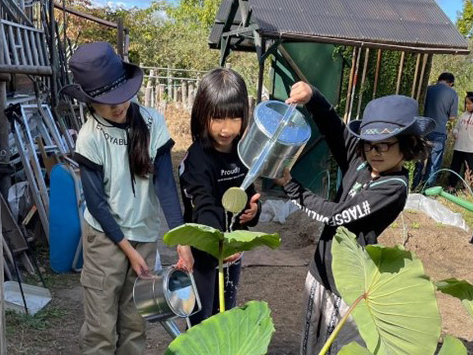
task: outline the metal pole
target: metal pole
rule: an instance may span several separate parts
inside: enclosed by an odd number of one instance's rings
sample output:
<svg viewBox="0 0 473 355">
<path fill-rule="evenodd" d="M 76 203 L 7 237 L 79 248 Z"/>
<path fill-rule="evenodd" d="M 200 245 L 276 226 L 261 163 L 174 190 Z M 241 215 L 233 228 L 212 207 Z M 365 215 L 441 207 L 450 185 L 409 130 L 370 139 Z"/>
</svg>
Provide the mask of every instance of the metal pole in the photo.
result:
<svg viewBox="0 0 473 355">
<path fill-rule="evenodd" d="M 58 69 L 57 60 L 57 53 L 55 33 L 56 33 L 56 24 L 54 16 L 54 0 L 49 0 L 49 14 L 50 36 L 50 46 L 51 68 L 52 72 L 51 77 L 51 106 L 56 108 L 58 100 L 57 79 L 57 67 Z M 57 41 L 60 41 L 59 37 Z"/>
<path fill-rule="evenodd" d="M 4 264 L 3 247 L 3 243 L 2 222 L 0 217 L 0 351 L 0 355 L 7 355 L 6 342 L 6 335 L 5 316 L 3 284 L 4 284 Z M 2 213 L 1 206 L 0 207 L 0 216 L 1 218 Z"/>
<path fill-rule="evenodd" d="M 10 125 L 4 112 L 6 108 L 6 81 L 11 76 L 0 74 L 0 164 L 8 164 L 10 161 L 10 153 L 8 141 L 8 134 Z M 7 199 L 8 194 L 8 190 L 11 184 L 11 180 L 10 175 L 6 174 L 2 176 L 0 174 L 0 193 Z M 0 44 L 0 65 L 4 63 L 4 46 Z M 0 257 L 4 254 L 0 253 Z M 3 261 L 1 264 L 3 265 Z M 3 275 L 3 271 L 1 274 Z"/>
</svg>

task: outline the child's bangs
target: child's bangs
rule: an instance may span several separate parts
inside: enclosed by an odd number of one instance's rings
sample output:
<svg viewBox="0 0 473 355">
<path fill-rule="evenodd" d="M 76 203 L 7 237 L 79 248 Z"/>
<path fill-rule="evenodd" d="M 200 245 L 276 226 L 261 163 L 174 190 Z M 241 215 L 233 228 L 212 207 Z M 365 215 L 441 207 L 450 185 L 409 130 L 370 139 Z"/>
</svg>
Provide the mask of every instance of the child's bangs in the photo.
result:
<svg viewBox="0 0 473 355">
<path fill-rule="evenodd" d="M 227 100 L 219 100 L 219 102 L 214 102 L 212 113 L 212 118 L 241 118 L 245 117 L 245 105 L 244 100 L 239 100 L 236 98 L 230 98 Z"/>
</svg>

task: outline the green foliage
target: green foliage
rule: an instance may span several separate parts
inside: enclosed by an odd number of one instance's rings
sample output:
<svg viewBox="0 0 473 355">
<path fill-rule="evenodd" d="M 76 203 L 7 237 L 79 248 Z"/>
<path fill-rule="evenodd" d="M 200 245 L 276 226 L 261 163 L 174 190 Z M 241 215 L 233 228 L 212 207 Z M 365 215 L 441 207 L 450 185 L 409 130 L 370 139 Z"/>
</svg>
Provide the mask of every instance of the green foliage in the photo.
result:
<svg viewBox="0 0 473 355">
<path fill-rule="evenodd" d="M 345 302 L 350 305 L 362 298 L 352 313 L 361 335 L 366 342 L 368 350 L 374 353 L 384 354 L 399 353 L 412 354 L 433 354 L 437 345 L 441 329 L 441 322 L 433 284 L 424 273 L 421 261 L 413 254 L 400 247 L 388 248 L 377 245 L 367 246 L 365 250 L 358 244 L 354 234 L 349 232 L 346 228 L 341 227 L 337 229 L 332 248 L 333 259 L 332 264 L 333 272 L 337 288 Z"/>
<path fill-rule="evenodd" d="M 167 11 L 168 15 L 177 22 L 193 27 L 205 26 L 209 30 L 215 19 L 221 0 L 179 0 L 175 5 L 171 5 Z"/>
<path fill-rule="evenodd" d="M 191 328 L 185 333 L 176 338 L 169 346 L 164 355 L 207 355 L 226 354 L 257 355 L 266 354 L 272 334 L 275 330 L 270 315 L 270 310 L 266 302 L 250 301 L 242 307 L 233 309 L 216 315 Z"/>
<path fill-rule="evenodd" d="M 218 67 L 220 54 L 218 50 L 210 50 L 207 41 L 220 1 L 216 0 L 183 0 L 174 2 L 162 1 L 153 1 L 149 7 L 144 9 L 135 8 L 127 9 L 104 7 L 97 7 L 88 0 L 68 0 L 67 6 L 93 15 L 112 22 L 117 22 L 119 18 L 123 18 L 124 26 L 128 28 L 130 37 L 129 52 L 130 62 L 156 67 L 168 67 L 176 69 L 190 69 L 206 71 Z M 67 34 L 71 41 L 72 48 L 87 42 L 98 41 L 105 41 L 115 45 L 117 41 L 117 31 L 84 19 L 69 15 L 67 19 Z M 255 95 L 258 71 L 258 65 L 255 53 L 232 53 L 227 60 L 231 67 L 242 75 L 247 84 L 250 94 Z M 62 22 L 62 13 L 56 9 L 56 18 Z"/>
<path fill-rule="evenodd" d="M 456 25 L 460 33 L 464 35 L 465 36 L 471 36 L 473 29 L 473 4 L 472 0 L 464 0 L 463 4 L 463 8 L 458 19 L 457 20 Z"/>
<path fill-rule="evenodd" d="M 353 342 L 347 345 L 346 345 L 339 351 L 337 355 L 373 355 L 369 350 L 363 347 L 356 342 Z"/>
<path fill-rule="evenodd" d="M 359 63 L 357 84 L 355 90 L 355 96 L 353 99 L 353 106 L 351 120 L 357 117 L 360 95 L 362 93 L 362 99 L 360 109 L 360 119 L 367 103 L 374 98 L 394 94 L 396 93 L 397 80 L 401 56 L 401 52 L 383 50 L 382 53 L 377 85 L 375 95 L 373 95 L 378 53 L 378 49 L 370 49 L 368 55 L 368 60 L 365 83 L 361 86 L 363 69 L 366 53 L 366 49 L 362 49 Z M 343 117 L 345 110 L 346 100 L 353 55 L 353 47 L 337 47 L 334 54 L 341 53 L 345 63 L 343 74 L 342 87 L 339 105 L 336 112 Z M 417 60 L 417 53 L 406 52 L 404 59 L 399 94 L 411 96 L 414 77 Z M 426 69 L 423 80 L 427 80 L 428 71 Z M 424 101 L 422 92 L 420 96 L 420 101 Z M 414 94 L 417 95 L 417 88 Z"/>
<path fill-rule="evenodd" d="M 435 283 L 438 290 L 444 293 L 455 297 L 461 300 L 462 303 L 472 318 L 473 318 L 473 286 L 464 280 L 458 280 L 454 278 L 450 278 Z"/>
<path fill-rule="evenodd" d="M 175 228 L 165 234 L 163 239 L 166 244 L 172 246 L 180 244 L 183 245 L 189 245 L 210 254 L 218 259 L 220 257 L 219 248 L 220 241 L 223 243 L 223 259 L 238 252 L 250 250 L 262 245 L 265 245 L 273 249 L 279 247 L 280 243 L 280 239 L 278 234 L 269 234 L 258 232 L 243 231 L 223 232 L 208 226 L 192 223 L 188 223 Z"/>
<path fill-rule="evenodd" d="M 451 336 L 446 336 L 444 340 L 443 345 L 441 349 L 438 354 L 439 355 L 467 355 L 467 350 L 466 348 L 461 341 Z"/>
</svg>

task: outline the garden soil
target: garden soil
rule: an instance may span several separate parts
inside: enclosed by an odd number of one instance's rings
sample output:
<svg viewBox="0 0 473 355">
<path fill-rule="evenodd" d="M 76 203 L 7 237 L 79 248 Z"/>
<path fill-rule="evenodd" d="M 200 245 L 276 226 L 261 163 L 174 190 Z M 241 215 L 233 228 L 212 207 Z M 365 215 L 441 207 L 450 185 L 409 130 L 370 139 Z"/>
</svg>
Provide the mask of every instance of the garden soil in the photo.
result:
<svg viewBox="0 0 473 355">
<path fill-rule="evenodd" d="M 246 253 L 238 294 L 238 304 L 242 305 L 249 300 L 263 300 L 269 303 L 276 331 L 269 346 L 269 354 L 279 355 L 288 354 L 298 354 L 301 323 L 301 296 L 308 263 L 312 256 L 315 246 L 314 242 L 320 227 L 299 211 L 290 215 L 284 224 L 272 222 L 258 224 L 255 230 L 267 232 L 279 232 L 283 245 L 277 250 L 262 248 Z M 423 262 L 426 274 L 434 280 L 439 280 L 452 277 L 473 282 L 473 244 L 469 244 L 471 233 L 455 227 L 441 225 L 420 212 L 406 211 L 379 237 L 379 242 L 388 246 L 399 244 L 414 252 Z M 37 329 L 23 325 L 9 328 L 7 335 L 8 347 L 8 354 L 35 354 L 40 355 L 53 354 L 76 355 L 80 354 L 78 343 L 79 331 L 83 320 L 82 295 L 78 274 L 71 274 L 66 286 L 51 286 L 53 299 L 49 306 L 51 317 L 44 329 Z M 459 300 L 438 293 L 437 297 L 443 321 L 443 333 L 455 336 L 462 340 L 469 350 L 469 354 L 473 354 L 473 322 Z M 172 112 L 166 115 L 172 136 L 176 142 L 173 161 L 176 166 L 182 158 L 186 147 L 190 144 L 188 125 L 181 122 L 189 115 L 167 108 Z M 171 339 L 160 324 L 148 324 L 146 355 L 163 354 Z M 175 250 L 160 245 L 163 263 L 172 263 L 176 261 Z M 268 195 L 262 194 L 262 200 L 267 199 Z M 179 321 L 179 327 L 183 328 L 183 323 Z"/>
</svg>

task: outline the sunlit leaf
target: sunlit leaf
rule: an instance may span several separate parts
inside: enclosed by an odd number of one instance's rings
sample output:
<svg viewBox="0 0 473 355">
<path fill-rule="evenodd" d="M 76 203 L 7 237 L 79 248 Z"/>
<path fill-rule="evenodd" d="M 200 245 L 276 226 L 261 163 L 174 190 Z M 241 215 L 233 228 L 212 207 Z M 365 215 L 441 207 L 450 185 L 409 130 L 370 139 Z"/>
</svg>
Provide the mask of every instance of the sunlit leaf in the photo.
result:
<svg viewBox="0 0 473 355">
<path fill-rule="evenodd" d="M 163 239 L 166 244 L 172 246 L 179 244 L 184 245 L 189 245 L 212 255 L 217 258 L 219 257 L 219 242 L 223 240 L 223 258 L 227 257 L 241 251 L 247 251 L 259 246 L 265 245 L 271 248 L 277 248 L 280 244 L 280 239 L 278 234 L 268 234 L 259 232 L 239 231 L 224 233 L 218 230 L 208 226 L 198 224 L 188 223 L 173 229 L 164 235 Z"/>
<path fill-rule="evenodd" d="M 357 243 L 354 234 L 349 232 L 346 228 L 340 227 L 337 231 L 332 248 L 333 258 L 332 267 L 337 288 L 345 302 L 350 305 L 362 295 L 365 296 L 352 313 L 361 335 L 370 351 L 375 354 L 403 354 L 416 355 L 433 354 L 436 348 L 441 329 L 441 322 L 436 299 L 434 285 L 425 275 L 421 261 L 413 254 L 401 248 L 388 248 L 377 245 L 369 246 L 364 249 Z"/>
<path fill-rule="evenodd" d="M 222 354 L 243 355 L 259 355 L 266 354 L 272 334 L 275 330 L 270 315 L 270 310 L 266 302 L 251 301 L 240 308 L 234 308 L 228 311 L 215 315 L 190 329 L 176 338 L 169 346 L 164 355 L 218 355 Z"/>
<path fill-rule="evenodd" d="M 369 350 L 361 346 L 361 345 L 356 342 L 351 342 L 350 344 L 343 346 L 337 354 L 338 355 L 373 355 Z"/>
<path fill-rule="evenodd" d="M 443 343 L 442 347 L 438 354 L 439 355 L 467 355 L 467 350 L 463 343 L 461 341 L 454 337 L 450 336 L 446 336 Z"/>
</svg>

